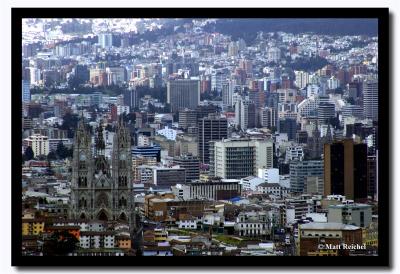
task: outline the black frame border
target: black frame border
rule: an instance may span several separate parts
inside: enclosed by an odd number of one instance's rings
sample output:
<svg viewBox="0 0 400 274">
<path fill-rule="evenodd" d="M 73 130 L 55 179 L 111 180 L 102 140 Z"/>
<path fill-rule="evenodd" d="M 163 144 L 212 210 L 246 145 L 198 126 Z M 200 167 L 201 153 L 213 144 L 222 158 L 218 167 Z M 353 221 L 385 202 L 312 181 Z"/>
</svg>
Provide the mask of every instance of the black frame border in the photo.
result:
<svg viewBox="0 0 400 274">
<path fill-rule="evenodd" d="M 11 266 L 18 266 L 140 266 L 151 267 L 170 266 L 203 267 L 207 266 L 244 267 L 277 266 L 285 267 L 302 266 L 317 266 L 321 267 L 332 266 L 358 266 L 362 267 L 379 266 L 388 267 L 391 262 L 392 252 L 389 243 L 390 222 L 389 195 L 391 182 L 390 169 L 390 126 L 389 103 L 392 96 L 389 84 L 390 65 L 389 60 L 390 45 L 389 40 L 389 8 L 267 8 L 258 8 L 11 8 L 12 44 L 11 60 L 12 66 L 12 145 L 12 183 L 12 254 Z M 379 215 L 379 256 L 361 257 L 286 257 L 282 256 L 272 257 L 236 257 L 234 261 L 228 257 L 202 257 L 200 261 L 193 257 L 187 257 L 183 260 L 178 257 L 141 257 L 139 261 L 132 257 L 67 257 L 30 257 L 21 255 L 22 230 L 21 211 L 21 181 L 20 148 L 22 134 L 20 113 L 22 104 L 21 100 L 22 24 L 22 18 L 374 18 L 378 19 L 379 90 L 382 91 L 379 96 L 379 125 L 378 129 L 379 143 L 378 175 Z"/>
</svg>

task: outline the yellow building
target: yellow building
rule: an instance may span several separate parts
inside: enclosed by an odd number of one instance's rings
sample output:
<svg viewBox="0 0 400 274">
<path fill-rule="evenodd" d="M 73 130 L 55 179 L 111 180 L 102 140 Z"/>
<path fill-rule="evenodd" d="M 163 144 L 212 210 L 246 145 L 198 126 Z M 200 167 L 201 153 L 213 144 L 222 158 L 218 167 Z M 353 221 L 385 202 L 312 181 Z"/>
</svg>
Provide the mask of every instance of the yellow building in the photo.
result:
<svg viewBox="0 0 400 274">
<path fill-rule="evenodd" d="M 370 226 L 370 227 L 363 229 L 363 243 L 367 245 L 365 246 L 378 247 L 378 231 L 377 227 L 373 222 Z"/>
<path fill-rule="evenodd" d="M 23 219 L 22 222 L 22 234 L 23 236 L 34 235 L 39 235 L 43 233 L 45 224 L 43 220 L 39 219 Z"/>
<path fill-rule="evenodd" d="M 164 229 L 154 229 L 154 232 L 155 242 L 163 242 L 167 241 L 168 236 L 168 232 Z"/>
</svg>

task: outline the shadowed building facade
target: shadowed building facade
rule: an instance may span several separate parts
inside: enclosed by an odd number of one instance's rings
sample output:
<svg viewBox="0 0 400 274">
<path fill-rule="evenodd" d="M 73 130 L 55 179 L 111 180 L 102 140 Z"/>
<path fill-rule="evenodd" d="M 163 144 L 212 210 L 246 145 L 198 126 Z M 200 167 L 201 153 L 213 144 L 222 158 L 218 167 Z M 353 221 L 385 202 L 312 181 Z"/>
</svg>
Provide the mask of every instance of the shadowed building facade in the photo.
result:
<svg viewBox="0 0 400 274">
<path fill-rule="evenodd" d="M 103 220 L 107 221 L 116 220 L 125 221 L 129 223 L 131 229 L 135 228 L 134 203 L 131 181 L 132 174 L 131 165 L 131 145 L 129 131 L 125 127 L 122 121 L 119 120 L 113 142 L 113 149 L 111 162 L 112 168 L 105 154 L 105 143 L 103 137 L 103 130 L 101 124 L 97 129 L 94 153 L 92 153 L 90 135 L 82 119 L 79 124 L 75 135 L 72 168 L 72 175 L 71 198 L 70 204 L 71 208 L 71 218 L 77 218 L 95 220 Z"/>
</svg>

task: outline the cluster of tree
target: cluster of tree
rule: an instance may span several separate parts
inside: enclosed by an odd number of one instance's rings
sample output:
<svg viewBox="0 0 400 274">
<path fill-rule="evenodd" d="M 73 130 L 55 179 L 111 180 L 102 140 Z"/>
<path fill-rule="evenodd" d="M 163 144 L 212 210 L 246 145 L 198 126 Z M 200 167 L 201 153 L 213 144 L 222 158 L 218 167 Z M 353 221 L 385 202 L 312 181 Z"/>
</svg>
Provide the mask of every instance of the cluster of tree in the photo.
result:
<svg viewBox="0 0 400 274">
<path fill-rule="evenodd" d="M 48 161 L 61 159 L 72 158 L 73 154 L 73 148 L 68 148 L 61 142 L 59 142 L 56 150 L 54 151 L 50 151 L 48 155 L 47 154 L 47 159 Z"/>
<path fill-rule="evenodd" d="M 61 126 L 58 127 L 63 130 L 67 130 L 67 137 L 69 138 L 73 138 L 75 130 L 77 127 L 79 119 L 80 119 L 78 115 L 77 114 L 73 114 L 68 112 L 63 117 L 63 122 Z"/>
<path fill-rule="evenodd" d="M 315 56 L 317 57 L 311 57 L 307 58 L 303 57 L 304 58 L 298 58 L 290 65 L 293 70 L 297 70 L 310 71 L 314 72 L 315 71 L 322 68 L 328 64 L 328 62 L 326 59 L 319 56 Z"/>
<path fill-rule="evenodd" d="M 274 32 L 283 31 L 297 34 L 300 33 L 311 32 L 320 34 L 335 35 L 359 35 L 363 34 L 371 36 L 376 36 L 378 32 L 376 20 L 372 19 L 351 18 L 322 18 L 318 19 L 314 18 L 307 19 L 303 18 L 293 19 L 277 19 L 273 18 L 265 19 L 255 19 L 220 19 L 213 23 L 206 25 L 204 30 L 208 32 L 217 32 L 231 36 L 235 42 L 239 37 L 243 39 L 248 43 L 252 43 L 257 36 L 257 32 L 261 31 L 266 32 Z"/>
<path fill-rule="evenodd" d="M 140 87 L 137 87 L 138 97 L 139 98 L 141 98 L 145 96 L 145 95 L 149 95 L 153 98 L 157 99 L 161 102 L 166 102 L 167 100 L 167 87 L 153 88 L 142 86 Z"/>
<path fill-rule="evenodd" d="M 78 246 L 78 242 L 80 242 L 75 238 L 76 237 L 67 231 L 63 231 L 61 232 L 54 232 L 49 239 L 44 242 L 43 247 L 43 252 L 44 256 L 63 256 L 67 255 L 75 250 Z"/>
</svg>

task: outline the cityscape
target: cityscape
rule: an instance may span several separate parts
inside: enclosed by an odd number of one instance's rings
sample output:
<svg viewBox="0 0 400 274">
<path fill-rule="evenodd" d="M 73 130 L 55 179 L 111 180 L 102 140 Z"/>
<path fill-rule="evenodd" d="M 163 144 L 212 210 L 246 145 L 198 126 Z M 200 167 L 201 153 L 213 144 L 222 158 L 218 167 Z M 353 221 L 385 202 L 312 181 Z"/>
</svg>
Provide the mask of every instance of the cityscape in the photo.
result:
<svg viewBox="0 0 400 274">
<path fill-rule="evenodd" d="M 31 18 L 22 20 L 22 137 L 21 141 L 22 203 L 22 256 L 378 256 L 378 141 L 378 46 L 377 19 L 357 19 L 350 22 L 343 19 L 246 19 L 142 18 L 56 19 Z"/>
</svg>

